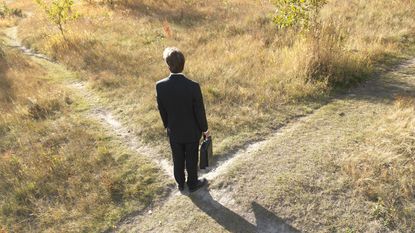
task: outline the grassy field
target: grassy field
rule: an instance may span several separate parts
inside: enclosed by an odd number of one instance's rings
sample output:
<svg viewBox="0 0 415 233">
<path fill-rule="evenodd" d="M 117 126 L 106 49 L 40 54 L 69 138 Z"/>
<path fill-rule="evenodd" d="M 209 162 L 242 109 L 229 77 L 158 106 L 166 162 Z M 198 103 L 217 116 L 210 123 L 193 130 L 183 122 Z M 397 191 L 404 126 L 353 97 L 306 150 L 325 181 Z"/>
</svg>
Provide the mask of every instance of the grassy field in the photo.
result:
<svg viewBox="0 0 415 233">
<path fill-rule="evenodd" d="M 1 108 L 0 121 L 0 203 L 0 224 L 11 232 L 97 232 L 112 226 L 122 217 L 131 212 L 142 210 L 154 201 L 165 195 L 168 182 L 154 164 L 144 159 L 133 152 L 119 145 L 116 139 L 97 122 L 85 116 L 89 105 L 56 80 L 68 79 L 71 73 L 52 73 L 18 52 L 6 48 L 0 62 L 0 104 Z"/>
<path fill-rule="evenodd" d="M 401 52 L 410 41 L 414 32 L 413 5 L 407 6 L 407 1 L 351 1 L 342 0 L 330 1 L 321 12 L 322 23 L 320 37 L 317 41 L 290 30 L 278 30 L 271 20 L 274 9 L 268 2 L 239 0 L 225 1 L 196 1 L 186 2 L 170 0 L 162 3 L 154 1 L 126 1 L 120 1 L 112 7 L 80 1 L 76 8 L 82 17 L 67 26 L 69 43 L 61 39 L 55 27 L 47 22 L 41 10 L 36 9 L 31 1 L 21 1 L 20 6 L 34 9 L 34 16 L 24 20 L 19 34 L 25 44 L 47 54 L 77 71 L 84 72 L 91 86 L 101 93 L 125 121 L 134 128 L 134 132 L 149 143 L 160 146 L 164 133 L 155 105 L 154 83 L 169 74 L 160 55 L 165 47 L 173 45 L 182 49 L 187 57 L 185 72 L 191 78 L 201 83 L 208 111 L 208 118 L 215 140 L 217 154 L 222 154 L 233 146 L 261 137 L 291 118 L 311 112 L 322 103 L 320 99 L 330 93 L 335 86 L 346 86 L 370 75 L 374 69 L 374 64 L 388 56 Z"/>
<path fill-rule="evenodd" d="M 0 231 L 23 232 L 97 232 L 110 228 L 130 212 L 138 212 L 164 198 L 171 183 L 152 162 L 130 150 L 109 130 L 88 115 L 91 106 L 74 91 L 64 85 L 69 79 L 87 81 L 88 90 L 100 96 L 101 104 L 113 111 L 127 128 L 151 146 L 164 151 L 167 157 L 169 150 L 155 100 L 155 83 L 169 74 L 162 58 L 162 51 L 167 46 L 176 46 L 182 49 L 187 59 L 185 74 L 201 83 L 208 114 L 209 125 L 215 141 L 215 155 L 221 156 L 244 144 L 267 136 L 294 118 L 312 113 L 355 84 L 397 63 L 415 42 L 415 5 L 413 0 L 377 1 L 351 0 L 330 0 L 320 13 L 321 24 L 317 39 L 291 29 L 278 29 L 271 19 L 275 8 L 267 1 L 228 0 L 192 1 L 165 0 L 117 1 L 110 5 L 98 0 L 76 1 L 79 18 L 65 26 L 67 39 L 63 39 L 56 27 L 50 23 L 41 9 L 32 0 L 18 0 L 9 5 L 14 8 L 23 10 L 23 18 L 6 16 L 0 19 L 0 28 L 19 25 L 19 37 L 25 45 L 49 56 L 70 70 L 54 69 L 52 64 L 28 58 L 9 48 L 2 48 L 0 62 Z M 253 202 L 295 227 L 306 232 L 364 232 L 413 231 L 414 199 L 413 97 L 408 94 L 397 98 L 394 104 L 384 96 L 375 100 L 360 88 L 355 95 L 326 106 L 302 126 L 280 137 L 272 137 L 264 149 L 249 156 L 211 184 L 214 198 L 231 196 L 226 202 L 243 213 L 251 208 Z M 228 224 L 241 219 L 226 207 L 209 212 L 210 205 L 218 206 L 214 199 L 194 199 L 183 196 L 171 200 L 156 213 L 135 227 L 142 231 L 177 232 L 187 231 L 194 225 L 220 232 L 234 228 Z M 181 221 L 180 216 L 191 213 L 192 217 Z M 389 95 L 388 88 L 376 91 Z M 187 206 L 179 210 L 174 206 Z M 410 76 L 415 70 L 407 70 Z"/>
</svg>

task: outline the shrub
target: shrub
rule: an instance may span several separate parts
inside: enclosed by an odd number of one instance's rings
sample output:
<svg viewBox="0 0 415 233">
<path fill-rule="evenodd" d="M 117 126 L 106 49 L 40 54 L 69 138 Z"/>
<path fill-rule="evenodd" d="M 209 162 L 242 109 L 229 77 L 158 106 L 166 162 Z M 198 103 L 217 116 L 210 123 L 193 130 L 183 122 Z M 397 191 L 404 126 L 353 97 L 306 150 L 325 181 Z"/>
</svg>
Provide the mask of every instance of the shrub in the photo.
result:
<svg viewBox="0 0 415 233">
<path fill-rule="evenodd" d="M 315 27 L 317 25 L 317 21 L 319 14 L 320 9 L 326 4 L 326 0 L 274 0 L 273 3 L 278 8 L 272 20 L 281 28 L 290 27 L 297 27 L 301 29 L 307 29 L 311 27 Z"/>
<path fill-rule="evenodd" d="M 57 26 L 63 38 L 67 38 L 65 36 L 64 30 L 64 26 L 67 22 L 75 19 L 79 16 L 77 12 L 73 9 L 74 5 L 74 1 L 72 0 L 54 0 L 50 3 L 49 4 L 45 2 L 42 0 L 36 0 L 36 3 L 43 8 L 49 19 L 49 20 Z"/>
<path fill-rule="evenodd" d="M 274 0 L 277 10 L 272 20 L 280 29 L 293 30 L 299 33 L 299 40 L 306 45 L 306 49 L 297 60 L 300 64 L 299 66 L 305 68 L 300 73 L 304 75 L 307 83 L 323 82 L 327 87 L 340 86 L 346 86 L 366 76 L 370 68 L 368 62 L 363 59 L 348 52 L 344 49 L 343 40 L 344 36 L 336 30 L 336 25 L 330 22 L 322 23 L 319 19 L 320 10 L 328 2 L 325 0 Z"/>
</svg>

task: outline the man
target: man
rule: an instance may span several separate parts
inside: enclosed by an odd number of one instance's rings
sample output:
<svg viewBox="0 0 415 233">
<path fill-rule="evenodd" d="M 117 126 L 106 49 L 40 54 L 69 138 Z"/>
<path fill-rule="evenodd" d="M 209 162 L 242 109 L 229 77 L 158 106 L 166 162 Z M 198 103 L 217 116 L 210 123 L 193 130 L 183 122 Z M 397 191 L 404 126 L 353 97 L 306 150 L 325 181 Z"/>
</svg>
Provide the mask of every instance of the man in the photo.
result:
<svg viewBox="0 0 415 233">
<path fill-rule="evenodd" d="M 158 108 L 169 138 L 173 157 L 174 169 L 174 176 L 180 191 L 184 191 L 185 177 L 184 169 L 186 168 L 188 176 L 187 183 L 190 192 L 193 192 L 204 186 L 208 182 L 204 179 L 198 180 L 198 148 L 202 133 L 205 137 L 209 137 L 208 127 L 201 90 L 199 84 L 186 78 L 182 73 L 185 63 L 184 55 L 176 48 L 166 48 L 163 53 L 163 57 L 171 72 L 170 76 L 156 83 L 156 87 Z"/>
</svg>

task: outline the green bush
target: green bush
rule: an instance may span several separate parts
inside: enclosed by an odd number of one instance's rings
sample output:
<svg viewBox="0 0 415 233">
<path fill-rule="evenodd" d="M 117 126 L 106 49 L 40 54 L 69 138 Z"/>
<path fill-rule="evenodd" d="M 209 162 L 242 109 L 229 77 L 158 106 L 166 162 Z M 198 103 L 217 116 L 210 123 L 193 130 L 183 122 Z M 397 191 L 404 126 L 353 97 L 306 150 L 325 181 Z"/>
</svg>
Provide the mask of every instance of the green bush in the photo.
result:
<svg viewBox="0 0 415 233">
<path fill-rule="evenodd" d="M 273 3 L 278 8 L 273 18 L 274 23 L 276 23 L 280 28 L 291 27 L 297 27 L 301 29 L 308 29 L 311 27 L 316 25 L 320 9 L 326 4 L 326 0 L 274 0 Z"/>
</svg>

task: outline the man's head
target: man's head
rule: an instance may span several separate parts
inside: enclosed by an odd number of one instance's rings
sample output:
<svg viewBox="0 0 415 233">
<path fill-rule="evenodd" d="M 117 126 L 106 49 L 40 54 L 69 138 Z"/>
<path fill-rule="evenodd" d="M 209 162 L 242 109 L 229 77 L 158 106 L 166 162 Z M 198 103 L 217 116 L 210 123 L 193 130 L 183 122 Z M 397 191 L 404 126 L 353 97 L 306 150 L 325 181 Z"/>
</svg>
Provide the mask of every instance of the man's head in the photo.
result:
<svg viewBox="0 0 415 233">
<path fill-rule="evenodd" d="M 183 54 L 179 49 L 173 47 L 169 47 L 165 49 L 163 53 L 163 57 L 165 61 L 169 67 L 169 70 L 173 73 L 180 73 L 183 71 L 185 63 L 185 58 Z"/>
</svg>

